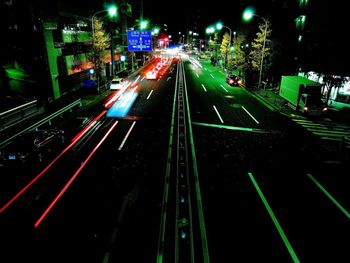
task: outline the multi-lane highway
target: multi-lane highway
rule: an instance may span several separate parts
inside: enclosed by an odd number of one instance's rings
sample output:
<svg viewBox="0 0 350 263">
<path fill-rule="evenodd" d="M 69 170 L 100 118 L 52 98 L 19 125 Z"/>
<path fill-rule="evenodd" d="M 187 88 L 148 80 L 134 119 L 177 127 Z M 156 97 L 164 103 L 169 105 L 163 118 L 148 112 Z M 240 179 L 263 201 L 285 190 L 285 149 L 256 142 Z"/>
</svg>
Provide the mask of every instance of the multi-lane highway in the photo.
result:
<svg viewBox="0 0 350 263">
<path fill-rule="evenodd" d="M 326 163 L 328 153 L 318 145 L 318 137 L 291 119 L 265 106 L 243 87 L 233 87 L 225 83 L 225 75 L 208 63 L 198 61 L 183 55 L 181 59 L 174 58 L 166 61 L 159 71 L 159 78 L 155 80 L 145 79 L 146 73 L 155 66 L 155 62 L 129 79 L 128 93 L 114 97 L 117 102 L 128 97 L 132 103 L 121 102 L 122 107 L 131 106 L 125 117 L 110 117 L 108 102 L 117 92 L 113 93 L 90 111 L 78 112 L 63 123 L 57 123 L 57 127 L 66 131 L 67 139 L 44 161 L 1 167 L 0 209 L 1 225 L 2 262 L 19 262 L 24 257 L 33 262 L 266 262 L 346 262 L 350 260 L 348 253 L 350 228 L 348 180 L 344 163 Z"/>
</svg>

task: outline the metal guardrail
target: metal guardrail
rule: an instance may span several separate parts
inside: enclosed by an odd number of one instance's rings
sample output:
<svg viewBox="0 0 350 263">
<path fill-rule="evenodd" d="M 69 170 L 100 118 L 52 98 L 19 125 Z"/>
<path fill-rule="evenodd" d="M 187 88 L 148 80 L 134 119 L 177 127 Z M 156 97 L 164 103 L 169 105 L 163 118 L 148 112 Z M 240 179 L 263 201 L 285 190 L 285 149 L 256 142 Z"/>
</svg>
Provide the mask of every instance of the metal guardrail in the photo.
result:
<svg viewBox="0 0 350 263">
<path fill-rule="evenodd" d="M 14 125 L 18 122 L 39 112 L 39 108 L 37 106 L 37 100 L 34 100 L 24 104 L 6 111 L 0 113 L 0 131 L 2 131 L 13 126 Z"/>
<path fill-rule="evenodd" d="M 23 133 L 30 131 L 32 131 L 45 124 L 46 123 L 47 123 L 51 124 L 51 120 L 57 117 L 62 115 L 65 112 L 69 110 L 72 111 L 72 108 L 78 105 L 81 107 L 82 105 L 81 98 L 77 99 L 77 100 L 62 108 L 57 111 L 33 124 L 17 133 L 11 136 L 5 140 L 1 142 L 0 143 L 0 148 L 5 146 L 9 144 L 11 141 L 12 140 Z"/>
</svg>

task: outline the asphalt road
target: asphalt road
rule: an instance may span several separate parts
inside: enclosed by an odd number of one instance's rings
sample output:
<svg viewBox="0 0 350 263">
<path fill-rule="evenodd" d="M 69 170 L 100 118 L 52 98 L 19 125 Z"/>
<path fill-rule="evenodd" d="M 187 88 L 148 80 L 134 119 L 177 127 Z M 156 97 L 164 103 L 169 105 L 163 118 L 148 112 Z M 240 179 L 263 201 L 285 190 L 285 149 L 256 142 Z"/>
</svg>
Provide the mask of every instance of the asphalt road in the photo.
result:
<svg viewBox="0 0 350 263">
<path fill-rule="evenodd" d="M 225 83 L 225 75 L 206 62 L 199 66 L 183 56 L 183 73 L 184 97 L 186 102 L 188 138 L 189 156 L 189 195 L 193 201 L 193 234 L 194 244 L 204 247 L 195 250 L 197 261 L 224 262 L 346 262 L 350 260 L 348 252 L 350 231 L 349 224 L 350 214 L 349 181 L 344 163 L 327 162 L 329 153 L 319 146 L 319 137 L 291 119 L 268 108 L 242 87 L 232 87 Z M 59 126 L 67 131 L 67 140 L 41 162 L 37 160 L 26 164 L 14 163 L 1 168 L 1 241 L 2 247 L 1 262 L 23 262 L 22 260 L 37 262 L 168 262 L 174 260 L 175 227 L 174 210 L 177 203 L 174 154 L 169 162 L 169 153 L 175 153 L 176 131 L 172 137 L 172 123 L 176 123 L 176 103 L 180 96 L 178 67 L 182 62 L 175 61 L 165 67 L 159 80 L 143 79 L 148 68 L 141 72 L 137 84 L 137 97 L 126 118 L 108 118 L 103 113 L 94 126 L 73 145 L 71 140 L 82 128 L 82 120 L 93 116 L 91 120 L 100 114 L 103 109 L 102 104 L 83 115 L 75 114 L 74 118 Z M 21 189 L 41 172 L 63 149 L 67 149 L 48 171 L 5 209 L 5 204 Z M 165 240 L 163 261 L 160 256 L 160 234 L 164 223 Z M 169 200 L 163 197 L 169 184 Z M 201 249 L 209 254 L 199 256 Z"/>
<path fill-rule="evenodd" d="M 191 113 L 193 124 L 199 174 L 203 199 L 210 256 L 211 262 L 343 262 L 350 259 L 346 249 L 349 245 L 349 213 L 341 210 L 349 205 L 348 201 L 349 193 L 345 188 L 335 190 L 336 184 L 343 185 L 345 166 L 323 163 L 329 156 L 318 146 L 319 139 L 301 126 L 295 125 L 291 119 L 270 110 L 255 99 L 249 92 L 239 87 L 231 87 L 225 84 L 225 76 L 210 65 L 206 64 L 201 68 L 187 62 L 187 84 L 189 92 Z M 242 128 L 253 128 L 251 132 Z M 324 190 L 332 187 L 330 193 Z M 345 206 L 340 208 L 340 202 Z M 336 196 L 340 198 L 331 199 Z"/>
</svg>

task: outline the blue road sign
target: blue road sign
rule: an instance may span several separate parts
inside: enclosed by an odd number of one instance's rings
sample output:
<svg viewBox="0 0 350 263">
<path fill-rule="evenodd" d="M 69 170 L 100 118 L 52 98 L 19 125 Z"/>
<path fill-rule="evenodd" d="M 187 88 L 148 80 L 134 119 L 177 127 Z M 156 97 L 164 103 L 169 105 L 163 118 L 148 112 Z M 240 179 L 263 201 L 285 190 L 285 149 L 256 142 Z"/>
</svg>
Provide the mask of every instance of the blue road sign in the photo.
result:
<svg viewBox="0 0 350 263">
<path fill-rule="evenodd" d="M 152 51 L 152 36 L 151 31 L 141 30 L 130 30 L 127 32 L 128 50 L 129 51 Z"/>
</svg>

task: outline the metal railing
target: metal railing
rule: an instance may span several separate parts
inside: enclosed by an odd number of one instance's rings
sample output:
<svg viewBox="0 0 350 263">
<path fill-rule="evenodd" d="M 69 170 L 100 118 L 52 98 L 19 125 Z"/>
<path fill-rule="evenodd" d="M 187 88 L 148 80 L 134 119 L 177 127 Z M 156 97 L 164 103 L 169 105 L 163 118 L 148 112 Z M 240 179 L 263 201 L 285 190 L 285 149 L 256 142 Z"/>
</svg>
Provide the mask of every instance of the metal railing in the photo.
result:
<svg viewBox="0 0 350 263">
<path fill-rule="evenodd" d="M 62 116 L 63 113 L 69 110 L 71 113 L 73 107 L 77 106 L 81 107 L 82 105 L 81 99 L 79 97 L 79 99 L 60 109 L 29 126 L 9 137 L 0 143 L 0 148 L 1 148 L 9 144 L 13 139 L 22 134 L 26 132 L 35 130 L 41 126 L 47 123 L 49 123 L 50 126 L 51 124 L 51 120 L 59 116 Z"/>
<path fill-rule="evenodd" d="M 19 106 L 6 111 L 0 113 L 0 131 L 3 131 L 9 128 L 10 128 L 20 122 L 31 117 L 36 114 L 40 113 L 40 109 L 37 106 L 37 100 L 34 100 Z"/>
</svg>

